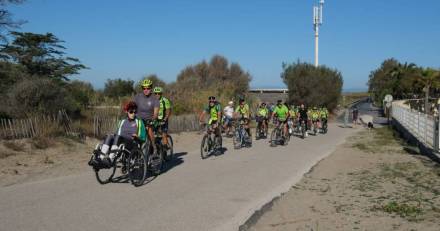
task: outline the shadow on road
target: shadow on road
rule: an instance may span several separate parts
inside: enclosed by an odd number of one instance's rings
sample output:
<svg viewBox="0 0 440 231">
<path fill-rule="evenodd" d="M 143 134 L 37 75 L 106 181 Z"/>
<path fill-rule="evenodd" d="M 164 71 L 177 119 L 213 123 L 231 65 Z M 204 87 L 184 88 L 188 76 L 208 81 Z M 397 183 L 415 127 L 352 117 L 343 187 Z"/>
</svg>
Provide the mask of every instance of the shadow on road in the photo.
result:
<svg viewBox="0 0 440 231">
<path fill-rule="evenodd" d="M 180 153 L 175 153 L 173 159 L 169 161 L 164 163 L 162 169 L 161 174 L 163 174 L 167 172 L 173 168 L 183 163 L 184 161 L 182 157 L 182 156 L 187 155 L 187 152 L 178 152 Z M 124 174 L 113 178 L 111 183 L 131 183 L 128 174 Z M 148 174 L 142 186 L 143 186 L 151 182 L 157 178 L 158 176 L 147 173 Z"/>
<path fill-rule="evenodd" d="M 167 172 L 173 168 L 183 163 L 184 161 L 182 157 L 183 156 L 187 155 L 187 152 L 180 152 L 178 153 L 174 153 L 174 155 L 173 159 L 165 163 L 162 170 L 162 174 Z"/>
</svg>

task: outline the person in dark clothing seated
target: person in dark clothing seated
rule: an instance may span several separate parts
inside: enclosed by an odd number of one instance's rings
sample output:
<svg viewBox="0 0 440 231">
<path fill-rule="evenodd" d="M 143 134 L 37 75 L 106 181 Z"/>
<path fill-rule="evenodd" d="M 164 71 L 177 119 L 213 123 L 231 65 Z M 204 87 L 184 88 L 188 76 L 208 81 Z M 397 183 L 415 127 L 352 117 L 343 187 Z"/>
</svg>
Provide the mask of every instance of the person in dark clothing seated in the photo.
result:
<svg viewBox="0 0 440 231">
<path fill-rule="evenodd" d="M 93 166 L 99 163 L 95 163 L 98 161 L 107 166 L 110 166 L 114 159 L 122 143 L 127 150 L 131 150 L 135 146 L 145 142 L 146 136 L 145 128 L 144 124 L 142 120 L 136 117 L 137 106 L 135 102 L 131 101 L 124 106 L 124 110 L 127 114 L 127 117 L 119 122 L 118 124 L 116 133 L 107 135 L 103 143 L 102 144 L 98 144 L 96 148 L 93 153 L 99 156 L 99 158 L 93 158 L 88 164 Z"/>
</svg>

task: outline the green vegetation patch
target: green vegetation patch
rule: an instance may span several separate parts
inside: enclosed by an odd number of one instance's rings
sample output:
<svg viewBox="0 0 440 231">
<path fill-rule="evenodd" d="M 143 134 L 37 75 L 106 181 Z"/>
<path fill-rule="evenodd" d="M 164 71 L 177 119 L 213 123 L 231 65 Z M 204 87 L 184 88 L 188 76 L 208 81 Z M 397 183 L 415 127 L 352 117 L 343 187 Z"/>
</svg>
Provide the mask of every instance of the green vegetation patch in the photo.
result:
<svg viewBox="0 0 440 231">
<path fill-rule="evenodd" d="M 355 148 L 368 153 L 377 153 L 398 152 L 404 152 L 404 147 L 402 146 L 403 142 L 399 136 L 397 132 L 390 128 L 386 127 L 381 127 L 383 128 L 378 128 L 371 131 L 363 131 L 357 136 L 351 139 L 351 147 Z"/>
<path fill-rule="evenodd" d="M 400 203 L 395 201 L 392 201 L 386 204 L 387 205 L 382 206 L 382 210 L 388 213 L 393 213 L 405 218 L 406 217 L 416 217 L 421 215 L 423 211 L 420 207 L 421 206 L 412 205 L 404 203 Z"/>
</svg>

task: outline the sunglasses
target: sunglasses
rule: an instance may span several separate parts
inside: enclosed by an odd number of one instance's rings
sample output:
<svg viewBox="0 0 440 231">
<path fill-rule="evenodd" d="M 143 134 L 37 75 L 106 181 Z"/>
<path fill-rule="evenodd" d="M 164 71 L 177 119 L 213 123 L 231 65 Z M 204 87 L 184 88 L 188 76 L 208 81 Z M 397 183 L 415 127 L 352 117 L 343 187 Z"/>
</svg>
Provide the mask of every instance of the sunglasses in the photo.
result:
<svg viewBox="0 0 440 231">
<path fill-rule="evenodd" d="M 209 100 L 210 103 L 215 103 L 217 101 L 213 100 Z"/>
<path fill-rule="evenodd" d="M 153 93 L 156 95 L 160 95 L 162 93 Z"/>
<path fill-rule="evenodd" d="M 149 87 L 144 87 L 141 89 L 146 90 L 151 90 L 153 88 Z"/>
<path fill-rule="evenodd" d="M 129 110 L 128 112 L 129 114 L 133 114 L 137 112 L 134 110 Z"/>
</svg>

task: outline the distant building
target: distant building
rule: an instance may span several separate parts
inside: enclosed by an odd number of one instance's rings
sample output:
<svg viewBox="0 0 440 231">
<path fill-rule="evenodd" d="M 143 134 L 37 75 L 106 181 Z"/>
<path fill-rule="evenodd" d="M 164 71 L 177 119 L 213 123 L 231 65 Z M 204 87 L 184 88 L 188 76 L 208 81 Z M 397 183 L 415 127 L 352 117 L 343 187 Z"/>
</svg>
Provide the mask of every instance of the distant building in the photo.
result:
<svg viewBox="0 0 440 231">
<path fill-rule="evenodd" d="M 284 89 L 280 88 L 279 89 L 271 88 L 257 88 L 253 89 L 249 90 L 250 95 L 254 96 L 260 100 L 260 101 L 270 103 L 276 103 L 277 100 L 280 99 L 284 101 L 288 98 L 288 89 Z"/>
</svg>

